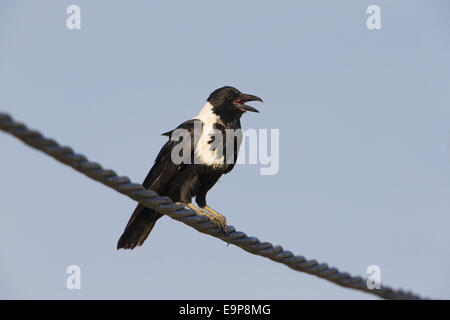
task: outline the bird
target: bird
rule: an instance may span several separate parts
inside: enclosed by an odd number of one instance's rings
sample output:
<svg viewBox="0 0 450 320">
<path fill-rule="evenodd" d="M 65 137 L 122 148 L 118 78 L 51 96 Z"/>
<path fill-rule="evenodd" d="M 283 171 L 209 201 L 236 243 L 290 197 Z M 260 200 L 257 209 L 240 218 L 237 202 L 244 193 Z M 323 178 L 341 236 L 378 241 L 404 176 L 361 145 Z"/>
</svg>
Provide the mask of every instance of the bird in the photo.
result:
<svg viewBox="0 0 450 320">
<path fill-rule="evenodd" d="M 169 197 L 174 203 L 180 203 L 193 210 L 199 215 L 206 216 L 212 223 L 216 224 L 220 231 L 227 234 L 227 225 L 226 218 L 221 214 L 207 205 L 206 196 L 208 192 L 224 174 L 231 172 L 236 162 L 242 137 L 241 116 L 247 112 L 260 112 L 255 108 L 246 104 L 250 101 L 264 101 L 257 96 L 243 93 L 231 86 L 225 86 L 215 90 L 210 94 L 198 115 L 189 120 L 182 123 L 172 131 L 161 134 L 170 138 L 163 146 L 157 156 L 151 169 L 143 182 L 143 188 L 156 191 L 159 195 Z M 131 216 L 117 244 L 117 249 L 132 249 L 143 244 L 152 230 L 155 224 L 163 215 L 138 203 Z M 236 134 L 227 139 L 229 131 Z M 180 132 L 185 134 L 185 139 L 181 139 Z M 194 197 L 198 207 L 191 202 Z"/>
</svg>

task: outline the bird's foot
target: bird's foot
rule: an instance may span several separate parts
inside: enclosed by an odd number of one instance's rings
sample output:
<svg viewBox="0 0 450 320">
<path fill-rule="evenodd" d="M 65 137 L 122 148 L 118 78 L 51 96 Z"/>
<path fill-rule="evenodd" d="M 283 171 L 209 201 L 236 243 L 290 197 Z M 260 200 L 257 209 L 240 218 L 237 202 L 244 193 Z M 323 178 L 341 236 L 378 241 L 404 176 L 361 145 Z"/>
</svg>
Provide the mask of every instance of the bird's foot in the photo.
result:
<svg viewBox="0 0 450 320">
<path fill-rule="evenodd" d="M 220 215 L 223 219 L 221 219 L 209 211 L 203 210 L 197 207 L 191 203 L 185 204 L 185 205 L 197 213 L 198 215 L 205 216 L 214 224 L 218 227 L 220 231 L 222 231 L 226 233 L 227 227 L 226 220 L 224 216 Z"/>
<path fill-rule="evenodd" d="M 216 218 L 219 222 L 219 229 L 225 233 L 226 234 L 228 234 L 226 217 L 209 207 L 210 206 L 205 205 L 202 209 L 206 211 Z"/>
<path fill-rule="evenodd" d="M 223 219 L 225 220 L 219 219 L 209 214 L 211 222 L 212 222 L 217 225 L 217 226 L 219 229 L 219 231 L 224 232 L 226 235 L 227 233 L 227 224 L 225 218 Z"/>
</svg>

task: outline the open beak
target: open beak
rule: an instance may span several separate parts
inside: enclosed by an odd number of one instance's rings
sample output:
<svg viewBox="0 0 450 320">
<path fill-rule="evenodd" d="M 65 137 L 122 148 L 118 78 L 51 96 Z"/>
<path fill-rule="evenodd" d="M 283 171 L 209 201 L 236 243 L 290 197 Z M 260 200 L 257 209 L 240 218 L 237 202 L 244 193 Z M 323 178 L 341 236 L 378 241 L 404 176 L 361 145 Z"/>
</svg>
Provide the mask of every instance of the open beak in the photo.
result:
<svg viewBox="0 0 450 320">
<path fill-rule="evenodd" d="M 235 107 L 244 112 L 248 111 L 255 112 L 260 112 L 255 108 L 245 104 L 246 102 L 251 101 L 257 101 L 262 102 L 264 101 L 260 98 L 254 95 L 247 94 L 241 93 L 238 99 L 234 100 Z"/>
</svg>

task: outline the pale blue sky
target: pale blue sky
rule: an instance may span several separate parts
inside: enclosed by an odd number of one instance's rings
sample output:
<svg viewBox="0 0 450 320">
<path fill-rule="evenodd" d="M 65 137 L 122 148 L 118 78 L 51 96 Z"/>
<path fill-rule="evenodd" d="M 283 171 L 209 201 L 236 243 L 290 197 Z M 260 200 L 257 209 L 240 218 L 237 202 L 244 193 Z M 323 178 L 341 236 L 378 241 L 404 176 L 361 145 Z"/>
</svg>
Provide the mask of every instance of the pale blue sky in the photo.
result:
<svg viewBox="0 0 450 320">
<path fill-rule="evenodd" d="M 244 128 L 280 129 L 280 172 L 273 176 L 260 176 L 258 165 L 240 165 L 208 194 L 208 203 L 227 216 L 228 222 L 244 232 L 357 275 L 364 275 L 368 265 L 380 265 L 382 283 L 438 298 L 450 298 L 449 282 L 450 166 L 450 40 L 449 1 L 422 1 L 214 1 L 34 1 L 4 0 L 0 1 L 0 109 L 108 167 L 141 183 L 166 138 L 159 135 L 197 114 L 211 91 L 226 84 L 263 97 L 260 114 L 247 114 L 242 121 Z M 144 246 L 133 251 L 116 251 L 117 241 L 135 205 L 133 201 L 93 181 L 0 132 L 0 298 L 57 298 L 242 299 L 369 298 L 373 296 L 346 289 L 242 251 L 165 217 L 160 220 Z M 66 28 L 66 7 L 72 3 L 82 7 L 82 30 L 71 31 Z M 381 7 L 382 31 L 367 31 L 365 9 L 373 3 Z M 82 290 L 67 290 L 65 267 L 73 264 L 81 266 Z"/>
</svg>

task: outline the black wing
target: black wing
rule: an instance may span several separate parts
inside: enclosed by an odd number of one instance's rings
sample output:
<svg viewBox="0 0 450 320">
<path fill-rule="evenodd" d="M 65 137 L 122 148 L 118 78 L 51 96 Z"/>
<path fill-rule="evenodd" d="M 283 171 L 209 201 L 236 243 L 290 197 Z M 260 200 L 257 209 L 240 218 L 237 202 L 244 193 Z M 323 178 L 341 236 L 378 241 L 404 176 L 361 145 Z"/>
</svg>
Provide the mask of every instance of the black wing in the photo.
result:
<svg viewBox="0 0 450 320">
<path fill-rule="evenodd" d="M 179 143 L 189 143 L 189 141 L 171 141 L 173 131 L 177 129 L 184 129 L 188 130 L 191 136 L 191 156 L 194 152 L 194 127 L 195 121 L 201 121 L 196 119 L 192 119 L 181 124 L 174 130 L 162 134 L 169 137 L 169 141 L 163 146 L 155 160 L 154 164 L 143 183 L 143 186 L 147 189 L 153 190 L 160 194 L 164 192 L 169 185 L 171 180 L 185 168 L 186 164 L 183 163 L 179 164 L 175 164 L 172 160 L 171 156 L 173 147 Z"/>
<path fill-rule="evenodd" d="M 143 183 L 143 186 L 147 189 L 152 189 L 161 195 L 165 195 L 166 190 L 170 188 L 171 182 L 187 165 L 182 163 L 178 165 L 173 162 L 171 156 L 173 148 L 180 143 L 185 143 L 190 141 L 180 140 L 171 141 L 173 131 L 163 134 L 169 136 L 170 140 L 163 146 L 158 155 L 152 168 Z M 134 247 L 142 245 L 154 226 L 156 222 L 162 215 L 140 204 L 138 204 L 131 217 L 124 231 L 117 244 L 117 248 L 133 249 Z M 178 128 L 187 129 L 191 136 L 191 154 L 193 154 L 193 143 L 194 127 L 195 121 L 201 120 L 190 120 L 181 124 Z"/>
</svg>

